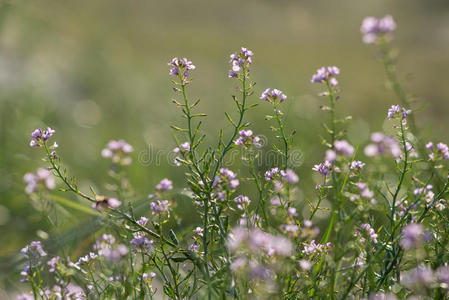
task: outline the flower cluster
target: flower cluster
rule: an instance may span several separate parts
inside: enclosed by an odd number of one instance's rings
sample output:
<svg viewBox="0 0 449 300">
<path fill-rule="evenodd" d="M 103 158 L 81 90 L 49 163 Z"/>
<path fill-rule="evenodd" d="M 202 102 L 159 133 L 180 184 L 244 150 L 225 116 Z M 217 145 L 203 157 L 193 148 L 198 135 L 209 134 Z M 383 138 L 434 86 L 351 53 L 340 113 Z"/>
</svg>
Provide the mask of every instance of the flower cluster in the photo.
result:
<svg viewBox="0 0 449 300">
<path fill-rule="evenodd" d="M 113 161 L 111 162 L 122 165 L 127 165 L 131 164 L 132 160 L 132 158 L 128 155 L 133 152 L 133 147 L 129 144 L 123 140 L 112 140 L 110 141 L 109 141 L 106 147 L 102 150 L 101 155 L 105 158 L 109 158 Z"/>
<path fill-rule="evenodd" d="M 430 142 L 426 144 L 426 149 L 427 149 L 433 152 L 429 154 L 429 160 L 434 161 L 441 159 L 449 159 L 449 148 L 447 144 L 441 143 L 441 142 L 436 145 L 436 148 L 432 142 Z"/>
<path fill-rule="evenodd" d="M 188 142 L 184 142 L 179 145 L 180 146 L 175 148 L 171 151 L 176 154 L 186 155 L 190 150 L 190 143 Z M 181 162 L 180 162 L 182 158 L 178 156 L 174 158 L 174 163 L 176 166 L 180 166 L 182 165 Z"/>
<path fill-rule="evenodd" d="M 56 131 L 49 127 L 46 128 L 48 129 L 44 129 L 38 128 L 31 133 L 32 140 L 30 141 L 29 145 L 32 147 L 36 147 L 41 146 L 43 142 L 47 141 L 49 139 L 53 136 L 55 132 Z"/>
<path fill-rule="evenodd" d="M 143 252 L 148 253 L 150 250 L 153 244 L 153 241 L 149 239 L 142 233 L 137 233 L 135 234 L 134 234 L 133 238 L 130 243 L 135 246 L 134 250 L 132 251 L 139 252 Z"/>
<path fill-rule="evenodd" d="M 237 208 L 241 210 L 244 210 L 251 202 L 249 198 L 246 196 L 240 195 L 235 198 L 235 203 L 237 204 Z"/>
<path fill-rule="evenodd" d="M 262 94 L 260 98 L 262 100 L 269 102 L 273 104 L 276 104 L 284 102 L 287 98 L 287 97 L 282 91 L 277 89 L 273 89 L 267 88 Z"/>
<path fill-rule="evenodd" d="M 392 105 L 388 111 L 388 112 L 387 116 L 389 120 L 392 119 L 398 118 L 405 122 L 407 115 L 411 114 L 411 110 L 406 109 L 398 105 Z"/>
<path fill-rule="evenodd" d="M 376 244 L 378 242 L 377 240 L 378 236 L 374 229 L 372 228 L 370 224 L 365 223 L 360 226 L 359 230 L 356 231 L 355 234 L 356 237 L 360 237 L 360 243 L 364 244 L 363 243 L 365 242 L 365 238 L 363 237 L 368 237 L 372 242 Z"/>
<path fill-rule="evenodd" d="M 196 68 L 193 64 L 192 62 L 185 58 L 179 59 L 175 57 L 168 64 L 171 68 L 169 72 L 170 75 L 175 76 L 181 76 L 184 84 L 187 84 L 188 82 L 189 71 L 193 70 Z"/>
<path fill-rule="evenodd" d="M 117 243 L 115 237 L 109 234 L 102 234 L 97 240 L 93 248 L 98 251 L 98 255 L 112 261 L 119 261 L 120 259 L 128 254 L 128 250 L 127 246 L 122 243 Z"/>
<path fill-rule="evenodd" d="M 354 153 L 354 147 L 344 140 L 338 140 L 334 142 L 334 146 L 335 150 L 343 155 L 348 156 L 352 156 Z"/>
<path fill-rule="evenodd" d="M 169 217 L 170 213 L 170 204 L 168 200 L 158 200 L 150 203 L 150 207 L 153 215 L 161 215 L 166 213 Z"/>
<path fill-rule="evenodd" d="M 281 179 L 286 181 L 287 183 L 292 184 L 296 183 L 300 180 L 299 179 L 298 175 L 291 169 L 281 170 L 276 167 L 266 171 L 264 176 L 265 176 L 266 181 L 272 181 L 279 180 Z"/>
<path fill-rule="evenodd" d="M 331 170 L 332 164 L 331 162 L 326 160 L 322 163 L 316 165 L 311 169 L 321 174 L 323 177 L 329 175 Z"/>
<path fill-rule="evenodd" d="M 379 36 L 387 36 L 396 29 L 396 24 L 391 15 L 387 15 L 382 18 L 366 17 L 363 21 L 360 30 L 363 35 L 363 42 L 367 44 L 371 44 L 377 41 Z"/>
<path fill-rule="evenodd" d="M 339 68 L 335 66 L 330 66 L 326 67 L 322 66 L 324 67 L 319 68 L 316 72 L 312 77 L 311 82 L 314 83 L 324 83 L 324 82 L 328 84 L 332 87 L 334 87 L 338 86 L 338 82 L 336 78 L 336 76 L 340 74 L 340 70 Z"/>
<path fill-rule="evenodd" d="M 240 130 L 239 132 L 239 136 L 234 142 L 235 145 L 240 146 L 245 145 L 243 146 L 248 146 L 253 145 L 256 147 L 262 147 L 260 137 L 256 136 L 253 136 L 253 134 L 252 130 Z"/>
<path fill-rule="evenodd" d="M 56 186 L 54 178 L 52 175 L 50 170 L 42 168 L 38 168 L 35 174 L 31 173 L 26 173 L 24 176 L 24 180 L 26 184 L 25 193 L 30 194 L 36 192 L 40 185 L 45 187 L 45 188 L 49 190 L 53 190 Z"/>
<path fill-rule="evenodd" d="M 428 232 L 424 230 L 424 228 L 421 224 L 417 223 L 409 223 L 402 231 L 402 237 L 400 241 L 400 243 L 401 247 L 407 250 L 421 246 L 425 241 L 429 241 L 431 238 Z"/>
<path fill-rule="evenodd" d="M 219 199 L 223 201 L 226 200 L 227 195 L 230 191 L 232 193 L 238 187 L 240 183 L 238 179 L 237 178 L 237 174 L 230 170 L 226 168 L 222 168 L 218 171 L 220 172 L 215 177 L 212 185 L 217 191 L 217 195 Z"/>
<path fill-rule="evenodd" d="M 252 56 L 255 54 L 251 51 L 244 47 L 242 47 L 240 51 L 241 52 L 236 52 L 230 55 L 230 62 L 232 66 L 228 73 L 228 77 L 233 78 L 237 78 L 239 77 L 239 73 L 244 70 L 248 71 L 249 66 L 252 64 Z"/>
<path fill-rule="evenodd" d="M 386 154 L 388 154 L 395 158 L 400 157 L 402 152 L 399 143 L 395 139 L 388 136 L 381 132 L 371 133 L 371 140 L 373 143 L 366 146 L 364 150 L 365 155 L 371 157 Z"/>
<path fill-rule="evenodd" d="M 156 189 L 159 191 L 161 191 L 165 192 L 169 191 L 173 189 L 173 182 L 170 180 L 166 178 L 164 178 L 156 185 Z"/>
</svg>

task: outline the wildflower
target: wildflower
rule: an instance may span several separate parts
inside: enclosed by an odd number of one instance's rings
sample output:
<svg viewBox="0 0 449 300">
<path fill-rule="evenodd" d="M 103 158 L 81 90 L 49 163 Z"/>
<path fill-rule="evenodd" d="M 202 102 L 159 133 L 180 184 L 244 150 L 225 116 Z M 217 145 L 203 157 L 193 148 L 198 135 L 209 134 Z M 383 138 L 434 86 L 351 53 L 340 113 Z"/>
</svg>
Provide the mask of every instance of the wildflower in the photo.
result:
<svg viewBox="0 0 449 300">
<path fill-rule="evenodd" d="M 387 117 L 389 120 L 395 118 L 399 118 L 403 120 L 405 120 L 407 115 L 411 114 L 411 110 L 408 110 L 404 108 L 402 108 L 398 105 L 392 105 L 390 109 L 388 111 Z"/>
<path fill-rule="evenodd" d="M 297 212 L 296 208 L 293 207 L 289 207 L 287 210 L 287 214 L 292 217 L 296 217 L 298 215 Z"/>
<path fill-rule="evenodd" d="M 310 243 L 303 243 L 304 248 L 302 252 L 308 255 L 313 254 L 318 252 L 322 252 L 327 250 L 331 247 L 331 243 L 323 244 L 316 244 L 315 240 L 311 240 Z"/>
<path fill-rule="evenodd" d="M 199 245 L 195 242 L 189 246 L 189 250 L 194 252 L 198 251 L 199 247 Z"/>
<path fill-rule="evenodd" d="M 365 240 L 362 236 L 362 234 L 368 237 L 372 242 L 376 244 L 377 242 L 377 238 L 378 236 L 374 230 L 370 225 L 365 223 L 361 225 L 358 231 L 356 231 L 355 236 L 360 237 L 360 242 L 364 244 Z"/>
<path fill-rule="evenodd" d="M 56 268 L 56 266 L 59 262 L 60 261 L 60 257 L 54 257 L 50 259 L 47 263 L 47 264 L 49 267 L 49 272 L 51 273 L 55 272 Z"/>
<path fill-rule="evenodd" d="M 285 169 L 287 170 L 283 171 L 280 172 L 283 179 L 289 183 L 292 184 L 296 183 L 300 180 L 299 179 L 297 175 L 294 171 L 290 169 Z"/>
<path fill-rule="evenodd" d="M 387 15 L 380 19 L 373 17 L 367 17 L 363 20 L 360 31 L 363 35 L 363 42 L 367 44 L 371 44 L 376 42 L 379 36 L 384 36 L 389 37 L 390 33 L 396 29 L 396 24 L 393 19 L 391 15 Z"/>
<path fill-rule="evenodd" d="M 134 151 L 133 147 L 122 139 L 120 140 L 112 140 L 108 142 L 107 146 L 103 149 L 101 153 L 102 157 L 111 159 L 113 163 L 118 163 L 122 165 L 127 165 L 131 164 L 132 160 L 132 158 L 128 155 Z"/>
<path fill-rule="evenodd" d="M 236 197 L 235 202 L 240 210 L 245 210 L 243 209 L 251 203 L 251 202 L 249 198 L 246 196 L 240 195 Z"/>
<path fill-rule="evenodd" d="M 137 222 L 139 225 L 144 226 L 147 224 L 148 220 L 149 219 L 145 217 L 141 217 Z"/>
<path fill-rule="evenodd" d="M 374 192 L 373 192 L 368 188 L 367 184 L 362 182 L 357 182 L 359 183 L 356 183 L 357 188 L 359 189 L 363 198 L 372 198 L 374 196 Z"/>
<path fill-rule="evenodd" d="M 144 234 L 140 233 L 135 233 L 137 234 L 134 234 L 133 238 L 130 243 L 135 246 L 135 249 L 132 251 L 139 252 L 144 252 L 148 253 L 153 243 L 153 241 L 147 238 Z"/>
<path fill-rule="evenodd" d="M 348 156 L 352 156 L 354 153 L 354 147 L 350 145 L 347 141 L 343 140 L 338 140 L 334 142 L 334 146 L 336 151 L 341 153 L 342 154 Z"/>
<path fill-rule="evenodd" d="M 32 140 L 31 140 L 29 145 L 32 147 L 36 147 L 41 146 L 43 142 L 47 141 L 49 139 L 53 136 L 55 132 L 56 131 L 49 127 L 46 128 L 48 129 L 43 130 L 40 128 L 35 129 L 31 134 Z"/>
<path fill-rule="evenodd" d="M 90 252 L 90 253 L 84 256 L 79 258 L 79 260 L 74 264 L 79 267 L 80 266 L 84 264 L 89 264 L 89 263 L 99 257 L 98 256 L 96 253 L 93 252 Z"/>
<path fill-rule="evenodd" d="M 432 190 L 433 188 L 433 186 L 431 185 L 427 185 L 427 186 L 419 188 L 414 189 L 414 195 L 419 196 L 423 196 L 426 202 L 429 203 L 433 201 L 435 196 Z"/>
<path fill-rule="evenodd" d="M 217 174 L 214 180 L 213 185 L 218 191 L 222 193 L 224 192 L 220 189 L 222 188 L 226 188 L 227 187 L 232 190 L 235 190 L 239 185 L 239 181 L 237 178 L 237 174 L 236 174 L 232 171 L 226 168 L 220 168 L 218 176 Z M 224 194 L 221 194 L 221 197 L 218 197 L 222 200 L 224 200 Z"/>
<path fill-rule="evenodd" d="M 282 226 L 281 224 L 281 229 L 288 233 L 295 234 L 299 231 L 299 227 L 297 225 L 291 224 L 283 224 Z"/>
<path fill-rule="evenodd" d="M 189 142 L 185 142 L 181 144 L 177 147 L 173 149 L 173 153 L 183 153 L 184 155 L 188 152 L 190 151 L 190 144 Z M 175 157 L 174 162 L 176 166 L 181 166 L 181 164 L 179 161 L 179 157 Z"/>
<path fill-rule="evenodd" d="M 40 185 L 45 187 L 45 188 L 49 190 L 53 190 L 55 187 L 55 181 L 52 175 L 50 170 L 42 168 L 38 168 L 35 174 L 31 173 L 26 173 L 24 176 L 24 180 L 27 185 L 26 184 L 25 193 L 30 194 L 36 191 Z"/>
<path fill-rule="evenodd" d="M 276 175 L 279 174 L 279 168 L 275 167 L 276 168 L 273 168 L 265 172 L 265 177 L 266 181 L 270 181 L 273 180 Z"/>
<path fill-rule="evenodd" d="M 169 216 L 169 207 L 170 205 L 168 200 L 158 200 L 154 202 L 152 202 L 150 203 L 150 207 L 153 212 L 151 213 L 154 215 L 158 215 L 163 213 L 167 213 Z"/>
<path fill-rule="evenodd" d="M 428 266 L 419 266 L 415 268 L 401 273 L 401 283 L 405 286 L 411 289 L 415 289 L 419 290 L 426 287 L 430 287 L 433 282 L 434 282 L 435 278 L 432 269 Z"/>
<path fill-rule="evenodd" d="M 353 170 L 362 170 L 364 167 L 365 165 L 366 164 L 360 161 L 352 161 L 350 164 L 350 169 Z"/>
<path fill-rule="evenodd" d="M 247 71 L 249 70 L 248 69 L 252 63 L 252 56 L 255 54 L 251 51 L 244 47 L 240 48 L 240 52 L 236 52 L 230 55 L 231 70 L 229 70 L 228 75 L 229 78 L 238 78 L 240 72 L 245 69 Z"/>
<path fill-rule="evenodd" d="M 325 157 L 325 161 L 333 162 L 336 161 L 337 157 L 337 153 L 333 150 L 329 149 L 327 151 L 326 149 Z"/>
<path fill-rule="evenodd" d="M 440 266 L 437 270 L 437 277 L 440 284 L 442 288 L 449 289 L 449 267 L 446 265 L 442 265 L 444 266 Z"/>
<path fill-rule="evenodd" d="M 252 130 L 240 130 L 239 132 L 239 136 L 234 142 L 234 144 L 239 146 L 244 145 L 246 146 L 253 145 L 256 147 L 260 147 L 262 146 L 260 142 L 260 137 L 256 136 L 253 137 L 253 133 Z"/>
<path fill-rule="evenodd" d="M 196 68 L 191 61 L 187 60 L 186 58 L 180 59 L 179 59 L 175 57 L 168 64 L 171 68 L 169 72 L 169 74 L 173 76 L 177 76 L 181 74 L 184 85 L 188 83 L 187 77 L 189 76 L 189 71 L 193 70 Z"/>
<path fill-rule="evenodd" d="M 424 228 L 421 224 L 415 223 L 409 223 L 402 231 L 402 237 L 400 241 L 400 243 L 401 247 L 407 250 L 420 246 L 424 241 L 429 240 L 429 235 L 425 232 Z"/>
<path fill-rule="evenodd" d="M 281 91 L 277 89 L 273 89 L 267 88 L 262 94 L 260 98 L 262 100 L 268 101 L 269 102 L 273 104 L 276 104 L 281 103 L 287 99 L 287 96 Z"/>
<path fill-rule="evenodd" d="M 312 264 L 310 261 L 302 259 L 302 260 L 299 261 L 299 264 L 302 270 L 307 271 L 311 270 Z"/>
<path fill-rule="evenodd" d="M 332 165 L 329 161 L 326 161 L 324 162 L 314 166 L 312 169 L 313 170 L 320 173 L 323 177 L 329 175 L 330 173 L 330 169 Z"/>
<path fill-rule="evenodd" d="M 440 142 L 434 148 L 434 144 L 431 142 L 430 142 L 426 144 L 426 148 L 431 151 L 433 152 L 429 154 L 429 160 L 434 161 L 438 160 L 439 159 L 449 159 L 449 149 L 448 145 Z"/>
<path fill-rule="evenodd" d="M 230 250 L 234 252 L 238 251 L 240 249 L 244 250 L 247 246 L 251 250 L 259 253 L 263 252 L 269 256 L 277 255 L 282 256 L 290 256 L 293 250 L 293 246 L 290 240 L 282 236 L 275 236 L 268 233 L 264 232 L 257 228 L 248 229 L 241 227 L 237 227 L 232 230 L 228 240 L 227 245 Z"/>
<path fill-rule="evenodd" d="M 193 232 L 198 235 L 201 236 L 203 236 L 203 228 L 199 227 L 196 227 Z"/>
<path fill-rule="evenodd" d="M 311 82 L 314 83 L 321 83 L 325 82 L 331 86 L 332 87 L 336 87 L 338 84 L 338 80 L 334 77 L 340 74 L 340 70 L 339 68 L 335 66 L 330 66 L 326 67 L 322 66 L 324 67 L 319 68 L 316 72 L 312 77 Z"/>
<path fill-rule="evenodd" d="M 32 241 L 30 244 L 21 249 L 21 253 L 25 256 L 30 260 L 33 260 L 38 259 L 47 255 L 47 254 L 43 249 L 40 241 Z"/>
<path fill-rule="evenodd" d="M 173 186 L 173 185 L 172 181 L 166 178 L 163 178 L 157 186 L 156 184 L 156 189 L 160 191 L 168 191 L 172 190 Z"/>
<path fill-rule="evenodd" d="M 384 154 L 389 154 L 393 157 L 398 158 L 400 157 L 402 152 L 399 143 L 394 139 L 380 132 L 376 132 L 371 134 L 371 140 L 373 143 L 366 146 L 364 150 L 365 155 L 371 157 Z"/>
</svg>

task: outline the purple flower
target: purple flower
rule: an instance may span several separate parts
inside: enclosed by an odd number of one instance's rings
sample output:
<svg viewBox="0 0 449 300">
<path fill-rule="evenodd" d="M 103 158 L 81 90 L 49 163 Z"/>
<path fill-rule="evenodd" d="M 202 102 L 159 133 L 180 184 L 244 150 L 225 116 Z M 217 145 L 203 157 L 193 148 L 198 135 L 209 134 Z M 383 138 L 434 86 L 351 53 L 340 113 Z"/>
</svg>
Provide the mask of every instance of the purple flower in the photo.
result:
<svg viewBox="0 0 449 300">
<path fill-rule="evenodd" d="M 145 217 L 141 217 L 137 222 L 139 225 L 144 226 L 147 224 L 148 220 L 149 219 Z"/>
<path fill-rule="evenodd" d="M 400 157 L 402 152 L 399 143 L 395 139 L 391 138 L 380 132 L 376 132 L 371 134 L 371 139 L 374 144 L 370 144 L 365 147 L 364 151 L 365 155 L 370 157 L 388 153 L 392 156 L 396 158 Z"/>
<path fill-rule="evenodd" d="M 237 178 L 237 174 L 236 174 L 232 171 L 226 168 L 221 168 L 218 175 L 216 175 L 214 180 L 213 185 L 218 192 L 222 192 L 223 194 L 220 195 L 222 195 L 221 200 L 224 200 L 225 193 L 224 193 L 223 192 L 223 188 L 229 187 L 231 190 L 235 190 L 239 185 L 239 181 Z"/>
<path fill-rule="evenodd" d="M 46 128 L 48 129 L 43 130 L 40 128 L 35 129 L 31 134 L 32 140 L 31 140 L 29 145 L 32 147 L 36 147 L 41 146 L 42 142 L 44 142 L 51 138 L 54 134 L 55 132 L 56 131 L 49 127 Z"/>
<path fill-rule="evenodd" d="M 176 58 L 173 58 L 171 62 L 168 63 L 169 66 L 172 67 L 169 72 L 169 74 L 173 76 L 177 76 L 182 73 L 182 79 L 184 84 L 187 84 L 188 82 L 187 78 L 190 70 L 194 70 L 196 68 L 191 61 L 187 60 L 186 58 L 180 59 Z"/>
<path fill-rule="evenodd" d="M 37 169 L 37 170 L 35 174 L 31 173 L 26 173 L 24 176 L 24 180 L 27 185 L 26 184 L 25 193 L 30 194 L 37 191 L 37 190 L 40 185 L 44 187 L 48 190 L 52 190 L 56 187 L 55 181 L 52 175 L 50 170 L 42 168 Z"/>
<path fill-rule="evenodd" d="M 133 147 L 122 139 L 120 140 L 113 140 L 109 141 L 106 147 L 102 150 L 101 155 L 105 158 L 109 158 L 111 159 L 113 163 L 117 163 L 123 165 L 127 165 L 131 164 L 132 160 L 132 158 L 128 155 L 134 151 Z"/>
<path fill-rule="evenodd" d="M 424 241 L 429 239 L 429 235 L 425 232 L 424 228 L 421 224 L 417 223 L 409 223 L 402 231 L 402 237 L 400 241 L 400 243 L 401 247 L 407 250 L 420 246 Z"/>
<path fill-rule="evenodd" d="M 140 233 L 135 233 L 137 234 L 134 234 L 133 238 L 130 243 L 135 246 L 134 252 L 144 252 L 148 253 L 153 243 L 153 241 L 148 239 L 145 235 Z"/>
<path fill-rule="evenodd" d="M 357 182 L 359 183 L 356 183 L 357 188 L 360 190 L 361 194 L 362 197 L 365 198 L 369 199 L 373 197 L 374 196 L 374 192 L 373 192 L 368 188 L 367 184 L 362 182 Z"/>
<path fill-rule="evenodd" d="M 294 217 L 298 215 L 297 212 L 296 208 L 292 207 L 289 207 L 287 210 L 287 214 L 292 217 Z"/>
<path fill-rule="evenodd" d="M 372 242 L 376 244 L 377 242 L 377 238 L 378 236 L 374 230 L 370 225 L 365 223 L 366 224 L 362 224 L 359 229 L 356 233 L 355 235 L 362 238 L 361 239 L 360 242 L 363 243 L 364 243 L 365 240 L 364 240 L 363 236 L 367 236 Z"/>
<path fill-rule="evenodd" d="M 342 154 L 348 156 L 352 156 L 354 153 L 354 149 L 347 141 L 343 140 L 338 140 L 334 142 L 334 146 L 336 151 L 341 153 Z"/>
<path fill-rule="evenodd" d="M 389 34 L 396 29 L 396 24 L 393 19 L 391 15 L 387 15 L 380 19 L 373 17 L 367 17 L 363 20 L 360 31 L 363 35 L 363 42 L 367 44 L 371 44 L 377 41 L 378 36 L 385 36 L 389 37 Z"/>
<path fill-rule="evenodd" d="M 433 282 L 434 282 L 435 278 L 432 269 L 428 266 L 419 266 L 415 268 L 408 271 L 406 271 L 401 274 L 401 283 L 405 286 L 411 289 L 415 289 L 420 290 L 424 287 L 430 287 Z"/>
<path fill-rule="evenodd" d="M 200 236 L 203 236 L 203 228 L 199 227 L 196 227 L 193 231 L 194 233 Z"/>
<path fill-rule="evenodd" d="M 158 215 L 163 213 L 167 213 L 169 216 L 169 209 L 170 205 L 168 200 L 158 200 L 154 202 L 152 202 L 150 203 L 150 207 L 153 212 L 151 213 L 154 215 Z"/>
<path fill-rule="evenodd" d="M 284 180 L 291 184 L 297 183 L 299 180 L 298 176 L 297 175 L 294 171 L 290 169 L 286 169 L 285 171 L 281 171 L 281 175 Z"/>
<path fill-rule="evenodd" d="M 239 146 L 244 145 L 246 146 L 253 145 L 257 147 L 261 147 L 262 146 L 260 143 L 260 137 L 255 136 L 254 138 L 252 130 L 240 130 L 239 132 L 239 136 L 234 142 L 234 144 Z"/>
<path fill-rule="evenodd" d="M 315 75 L 314 73 L 311 80 L 312 83 L 324 83 L 324 82 L 328 83 L 331 87 L 336 87 L 338 84 L 338 80 L 334 77 L 340 74 L 340 70 L 339 68 L 335 66 L 331 66 L 325 67 L 324 66 L 316 70 L 318 71 L 316 71 Z"/>
<path fill-rule="evenodd" d="M 245 210 L 243 209 L 251 203 L 251 202 L 249 198 L 246 196 L 240 195 L 235 198 L 235 202 L 240 210 Z"/>
<path fill-rule="evenodd" d="M 310 261 L 302 259 L 302 260 L 299 261 L 299 264 L 302 270 L 307 271 L 309 271 L 312 267 L 312 263 Z"/>
<path fill-rule="evenodd" d="M 173 186 L 173 185 L 172 181 L 166 178 L 163 178 L 157 186 L 156 184 L 156 189 L 160 191 L 168 191 L 172 190 Z"/>
<path fill-rule="evenodd" d="M 276 166 L 275 168 L 273 168 L 265 172 L 265 177 L 266 181 L 270 181 L 273 180 L 276 175 L 279 174 L 279 170 Z"/>
<path fill-rule="evenodd" d="M 238 53 L 236 52 L 230 55 L 231 70 L 229 70 L 228 75 L 229 78 L 238 78 L 240 73 L 244 68 L 248 73 L 248 69 L 252 63 L 252 56 L 254 55 L 252 51 L 244 47 L 242 47 Z M 241 75 L 246 76 L 246 73 Z"/>
<path fill-rule="evenodd" d="M 79 258 L 79 259 L 75 264 L 76 266 L 80 266 L 84 264 L 89 264 L 89 263 L 99 257 L 98 256 L 96 253 L 92 252 L 90 252 L 90 253 L 84 256 Z"/>
<path fill-rule="evenodd" d="M 267 88 L 262 94 L 260 98 L 262 100 L 264 100 L 274 104 L 278 104 L 281 103 L 287 99 L 287 96 L 281 91 L 277 89 L 273 89 Z"/>
<path fill-rule="evenodd" d="M 20 252 L 29 259 L 32 260 L 38 259 L 47 255 L 47 254 L 43 249 L 40 241 L 33 241 L 28 245 L 27 245 L 23 248 L 22 248 Z"/>
<path fill-rule="evenodd" d="M 350 165 L 350 169 L 355 170 L 362 170 L 364 167 L 365 165 L 366 164 L 360 161 L 352 161 Z"/>
<path fill-rule="evenodd" d="M 332 165 L 329 161 L 326 161 L 324 162 L 314 166 L 312 169 L 313 170 L 319 172 L 323 177 L 329 175 L 330 173 L 330 169 Z"/>
</svg>

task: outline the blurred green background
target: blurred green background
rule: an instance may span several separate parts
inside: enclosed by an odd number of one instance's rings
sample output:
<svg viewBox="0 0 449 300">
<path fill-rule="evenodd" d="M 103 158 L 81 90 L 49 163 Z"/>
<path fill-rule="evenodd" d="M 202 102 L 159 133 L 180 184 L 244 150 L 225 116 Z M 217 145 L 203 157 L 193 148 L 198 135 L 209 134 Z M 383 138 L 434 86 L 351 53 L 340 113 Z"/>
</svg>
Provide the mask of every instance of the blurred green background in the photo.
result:
<svg viewBox="0 0 449 300">
<path fill-rule="evenodd" d="M 296 169 L 301 179 L 301 191 L 298 195 L 298 207 L 304 196 L 313 197 L 313 181 L 311 167 L 324 157 L 318 135 L 324 133 L 321 124 L 328 116 L 318 108 L 325 101 L 317 96 L 322 87 L 310 83 L 311 76 L 320 65 L 335 65 L 340 67 L 341 100 L 338 104 L 338 115 L 353 115 L 348 137 L 352 143 L 366 143 L 371 131 L 382 130 L 387 107 L 398 102 L 392 91 L 386 88 L 383 67 L 376 59 L 376 49 L 362 44 L 359 30 L 362 19 L 367 15 L 381 16 L 392 13 L 398 25 L 393 44 L 399 52 L 399 70 L 408 89 L 424 107 L 416 116 L 424 138 L 448 141 L 449 83 L 449 2 L 445 0 L 368 0 L 360 1 L 288 0 L 168 1 L 137 0 L 67 1 L 17 1 L 0 1 L 0 272 L 3 284 L 15 285 L 19 268 L 13 267 L 17 252 L 30 240 L 42 237 L 37 230 L 61 234 L 73 226 L 80 228 L 88 215 L 71 212 L 59 228 L 52 228 L 41 214 L 32 207 L 24 190 L 23 175 L 43 165 L 40 152 L 28 147 L 29 135 L 34 128 L 48 125 L 56 129 L 55 139 L 60 146 L 59 151 L 71 174 L 76 175 L 82 189 L 91 185 L 101 191 L 107 181 L 108 162 L 99 155 L 107 140 L 123 138 L 135 147 L 134 162 L 128 169 L 132 183 L 140 195 L 146 196 L 162 177 L 172 178 L 178 191 L 182 189 L 184 176 L 181 169 L 168 165 L 165 156 L 174 146 L 169 124 L 183 125 L 179 110 L 169 101 L 174 97 L 166 63 L 174 56 L 187 57 L 197 66 L 189 93 L 192 97 L 201 99 L 200 111 L 209 114 L 205 121 L 206 144 L 216 144 L 218 128 L 230 129 L 223 111 L 233 112 L 231 96 L 235 91 L 235 81 L 227 78 L 228 55 L 244 45 L 255 52 L 252 77 L 257 83 L 251 102 L 260 102 L 259 95 L 267 87 L 277 87 L 288 95 L 285 109 L 288 126 L 297 130 L 295 148 L 303 152 L 303 161 Z M 268 105 L 261 105 L 248 115 L 255 132 L 274 138 L 264 117 L 269 111 Z M 138 154 L 149 150 L 162 153 L 162 163 L 139 164 Z M 187 198 L 179 197 L 180 206 L 190 207 Z"/>
</svg>

